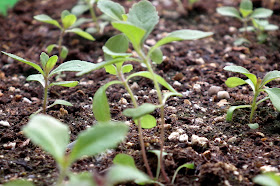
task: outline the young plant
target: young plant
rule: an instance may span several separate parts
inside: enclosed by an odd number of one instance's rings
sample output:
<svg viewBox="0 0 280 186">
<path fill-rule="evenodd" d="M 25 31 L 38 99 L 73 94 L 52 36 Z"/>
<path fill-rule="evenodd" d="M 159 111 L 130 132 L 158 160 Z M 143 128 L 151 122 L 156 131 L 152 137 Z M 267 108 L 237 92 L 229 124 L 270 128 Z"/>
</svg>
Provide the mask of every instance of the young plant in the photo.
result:
<svg viewBox="0 0 280 186">
<path fill-rule="evenodd" d="M 61 25 L 58 21 L 53 19 L 49 16 L 44 14 L 34 16 L 34 19 L 38 21 L 50 24 L 55 26 L 61 30 L 58 42 L 58 44 L 52 44 L 47 47 L 47 53 L 50 55 L 52 51 L 55 47 L 58 48 L 58 51 L 60 59 L 62 59 L 62 61 L 67 58 L 68 52 L 68 48 L 62 45 L 63 41 L 63 38 L 66 33 L 74 33 L 86 39 L 93 41 L 95 40 L 90 34 L 82 30 L 76 26 L 77 17 L 73 14 L 66 10 L 64 10 L 61 14 Z"/>
<path fill-rule="evenodd" d="M 36 74 L 28 76 L 26 80 L 29 81 L 38 81 L 42 86 L 44 90 L 43 103 L 42 109 L 40 109 L 33 114 L 40 113 L 43 109 L 43 113 L 47 113 L 46 112 L 47 109 L 56 105 L 58 104 L 62 105 L 71 106 L 73 105 L 69 102 L 64 100 L 57 100 L 52 104 L 48 106 L 48 90 L 53 86 L 75 87 L 78 83 L 78 81 L 69 81 L 51 82 L 51 80 L 53 76 L 62 72 L 70 71 L 77 72 L 84 70 L 86 68 L 92 64 L 87 62 L 77 60 L 69 61 L 64 63 L 60 65 L 56 68 L 54 68 L 57 62 L 58 58 L 56 55 L 49 57 L 46 53 L 42 52 L 40 56 L 40 62 L 41 66 L 40 66 L 35 63 L 26 60 L 13 54 L 2 52 L 3 53 L 8 56 L 16 60 L 24 63 L 32 67 L 37 70 L 40 74 Z"/>
<path fill-rule="evenodd" d="M 265 173 L 258 175 L 257 176 L 253 178 L 253 182 L 259 185 L 264 186 L 279 186 L 280 184 L 280 174 L 278 173 L 272 172 L 268 172 L 266 173 Z"/>
<path fill-rule="evenodd" d="M 251 28 L 247 26 L 249 22 L 254 20 L 257 19 L 265 19 L 271 16 L 273 12 L 272 10 L 264 8 L 257 8 L 253 10 L 253 5 L 251 1 L 249 0 L 242 0 L 240 4 L 239 11 L 235 8 L 233 7 L 224 6 L 226 7 L 220 7 L 216 9 L 218 13 L 224 16 L 228 16 L 237 18 L 239 20 L 243 23 L 243 28 L 239 29 L 244 33 L 243 37 L 244 37 L 243 40 L 245 41 L 244 39 L 247 39 L 247 32 L 251 30 Z"/>
<path fill-rule="evenodd" d="M 124 123 L 118 122 L 106 122 L 98 123 L 95 125 L 80 133 L 77 138 L 76 142 L 70 153 L 66 153 L 67 146 L 70 140 L 69 127 L 50 116 L 44 115 L 35 115 L 23 129 L 24 134 L 35 144 L 39 146 L 47 152 L 52 155 L 59 169 L 59 175 L 55 185 L 60 186 L 65 185 L 77 185 L 82 183 L 89 186 L 100 185 L 100 180 L 95 180 L 96 175 L 86 172 L 75 174 L 70 171 L 71 165 L 76 161 L 86 156 L 93 156 L 101 153 L 108 149 L 115 148 L 125 137 L 128 131 L 128 127 Z M 127 165 L 115 165 L 110 168 L 104 177 L 102 185 L 106 185 L 110 186 L 122 182 L 138 180 L 142 183 L 154 183 L 154 181 L 149 179 L 149 177 L 137 169 Z M 20 180 L 22 181 L 16 181 L 20 184 L 27 183 L 30 185 L 34 185 L 32 183 Z M 69 181 L 65 182 L 64 181 L 66 177 L 69 177 Z M 13 185 L 18 185 L 17 183 Z"/>
<path fill-rule="evenodd" d="M 266 87 L 267 83 L 278 78 L 280 78 L 280 71 L 272 71 L 267 73 L 263 79 L 260 78 L 251 73 L 246 69 L 240 66 L 227 66 L 223 69 L 225 70 L 238 73 L 245 75 L 248 79 L 244 80 L 238 77 L 231 77 L 226 80 L 226 85 L 231 88 L 241 85 L 248 84 L 251 88 L 253 92 L 253 99 L 250 105 L 246 105 L 232 106 L 228 109 L 227 114 L 226 120 L 231 121 L 232 119 L 234 110 L 242 108 L 251 108 L 250 119 L 249 118 L 250 125 L 248 126 L 252 127 L 256 127 L 255 128 L 259 125 L 255 124 L 252 125 L 254 113 L 257 108 L 258 105 L 264 101 L 270 99 L 274 107 L 279 111 L 280 111 L 280 105 L 279 101 L 280 97 L 280 88 L 270 88 Z M 265 92 L 269 95 L 261 99 L 258 98 L 261 92 Z"/>
<path fill-rule="evenodd" d="M 19 0 L 1 0 L 0 3 L 0 14 L 4 16 L 7 16 L 7 12 L 9 8 L 13 8 Z"/>
<path fill-rule="evenodd" d="M 105 14 L 115 20 L 111 25 L 122 33 L 109 39 L 103 48 L 106 61 L 97 64 L 95 66 L 77 74 L 81 75 L 100 68 L 105 67 L 106 71 L 117 76 L 118 80 L 110 82 L 102 86 L 95 94 L 93 101 L 93 111 L 95 116 L 98 121 L 106 121 L 111 120 L 109 104 L 105 92 L 108 87 L 114 84 L 122 84 L 130 95 L 134 108 L 125 109 L 123 113 L 126 117 L 131 117 L 138 126 L 138 130 L 140 145 L 145 166 L 150 177 L 152 178 L 153 176 L 148 163 L 146 155 L 142 132 L 142 128 L 151 128 L 156 126 L 156 120 L 151 114 L 155 109 L 159 108 L 160 110 L 161 123 L 160 144 L 160 153 L 161 171 L 167 183 L 170 182 L 164 170 L 163 165 L 164 128 L 164 106 L 169 96 L 180 96 L 180 94 L 160 76 L 155 73 L 153 67 L 153 63 L 160 64 L 164 60 L 160 48 L 163 45 L 174 41 L 193 40 L 203 38 L 212 35 L 212 33 L 193 30 L 181 30 L 175 31 L 163 38 L 150 48 L 145 47 L 144 43 L 158 22 L 159 18 L 156 10 L 152 4 L 146 0 L 142 0 L 134 5 L 126 15 L 124 9 L 120 4 L 110 1 L 98 1 L 98 8 Z M 158 96 L 158 104 L 145 103 L 139 106 L 136 100 L 128 82 L 132 77 L 144 77 L 152 80 Z M 145 65 L 148 71 L 136 72 L 128 76 L 124 74 L 132 70 L 132 65 L 122 65 L 127 61 L 135 61 Z M 138 56 L 137 58 L 131 57 L 133 53 L 126 53 L 126 52 L 130 42 Z M 161 91 L 160 84 L 171 92 L 164 93 Z"/>
</svg>

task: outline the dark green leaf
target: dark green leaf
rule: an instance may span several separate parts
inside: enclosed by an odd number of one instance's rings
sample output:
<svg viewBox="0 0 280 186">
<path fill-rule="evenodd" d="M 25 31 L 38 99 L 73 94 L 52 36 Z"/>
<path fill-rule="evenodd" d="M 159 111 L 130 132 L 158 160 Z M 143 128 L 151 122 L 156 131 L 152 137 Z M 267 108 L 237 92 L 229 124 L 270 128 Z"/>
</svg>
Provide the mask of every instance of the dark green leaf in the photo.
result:
<svg viewBox="0 0 280 186">
<path fill-rule="evenodd" d="M 125 35 L 123 34 L 118 34 L 118 35 L 111 37 L 105 44 L 106 47 L 111 51 L 117 53 L 125 53 L 127 50 L 129 45 L 129 41 Z M 104 54 L 105 60 L 110 60 L 113 58 L 109 55 L 111 54 Z"/>
<path fill-rule="evenodd" d="M 68 49 L 64 46 L 63 46 L 60 53 L 60 58 L 64 59 L 63 60 L 67 57 L 68 53 Z"/>
<path fill-rule="evenodd" d="M 161 48 L 157 48 L 154 50 L 153 51 L 150 55 L 151 60 L 157 64 L 161 64 L 163 60 L 163 55 L 161 50 L 159 49 Z"/>
</svg>

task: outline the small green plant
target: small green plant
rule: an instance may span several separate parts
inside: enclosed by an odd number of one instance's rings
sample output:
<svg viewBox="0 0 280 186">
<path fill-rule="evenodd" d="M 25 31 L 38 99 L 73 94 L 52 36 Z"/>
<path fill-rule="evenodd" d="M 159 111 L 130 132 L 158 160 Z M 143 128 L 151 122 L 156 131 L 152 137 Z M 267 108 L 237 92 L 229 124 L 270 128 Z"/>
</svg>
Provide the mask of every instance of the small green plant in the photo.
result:
<svg viewBox="0 0 280 186">
<path fill-rule="evenodd" d="M 40 114 L 33 117 L 23 129 L 24 134 L 35 144 L 39 146 L 47 152 L 52 155 L 59 169 L 59 175 L 55 185 L 59 186 L 68 185 L 76 185 L 80 184 L 92 186 L 99 185 L 98 182 L 92 174 L 88 172 L 84 172 L 76 174 L 70 171 L 71 166 L 74 162 L 87 156 L 93 156 L 103 152 L 108 149 L 115 148 L 126 136 L 128 128 L 124 123 L 118 122 L 106 122 L 98 123 L 95 125 L 80 133 L 77 138 L 76 142 L 70 153 L 66 153 L 67 146 L 70 140 L 69 127 L 50 116 Z M 154 183 L 154 181 L 150 180 L 148 176 L 137 169 L 126 164 L 118 164 L 112 166 L 104 177 L 104 181 L 103 185 L 112 186 L 118 183 L 129 181 L 137 181 L 140 183 Z M 22 184 L 34 185 L 30 182 L 21 180 L 17 180 L 4 185 L 24 185 Z M 69 181 L 65 182 L 64 181 L 66 177 L 69 177 Z"/>
<path fill-rule="evenodd" d="M 231 77 L 226 80 L 226 85 L 231 88 L 241 85 L 248 84 L 251 88 L 253 91 L 253 99 L 250 105 L 246 105 L 232 106 L 228 109 L 227 114 L 226 120 L 231 121 L 232 119 L 234 110 L 242 108 L 251 108 L 250 119 L 249 118 L 250 125 L 248 125 L 252 128 L 256 128 L 259 126 L 256 124 L 252 124 L 253 120 L 254 113 L 257 108 L 258 105 L 264 101 L 270 99 L 275 108 L 279 111 L 280 111 L 280 105 L 279 101 L 280 97 L 280 88 L 270 88 L 266 87 L 267 83 L 278 78 L 280 78 L 280 71 L 272 71 L 267 73 L 263 79 L 257 77 L 246 69 L 240 66 L 227 66 L 223 69 L 225 70 L 238 73 L 245 75 L 249 79 L 245 80 L 244 80 L 238 77 Z M 261 92 L 265 92 L 269 95 L 261 99 L 258 99 L 259 96 Z"/>
<path fill-rule="evenodd" d="M 153 69 L 153 64 L 161 64 L 163 57 L 160 47 L 165 44 L 176 41 L 189 40 L 193 40 L 203 38 L 212 35 L 212 33 L 193 30 L 181 30 L 175 31 L 160 40 L 153 46 L 149 48 L 145 47 L 144 43 L 158 22 L 159 18 L 156 10 L 152 4 L 145 0 L 143 0 L 133 5 L 133 6 L 126 15 L 125 10 L 120 4 L 110 1 L 98 1 L 98 8 L 105 14 L 115 20 L 112 23 L 113 27 L 123 33 L 115 36 L 114 36 L 107 41 L 103 49 L 106 61 L 97 64 L 95 66 L 77 74 L 81 75 L 97 69 L 104 68 L 109 73 L 116 76 L 118 80 L 107 83 L 98 89 L 93 98 L 93 112 L 97 121 L 110 121 L 111 119 L 109 104 L 106 95 L 106 90 L 110 85 L 119 84 L 123 85 L 129 94 L 134 107 L 124 110 L 123 114 L 128 117 L 131 117 L 132 119 L 138 127 L 139 138 L 144 164 L 150 177 L 153 178 L 153 176 L 146 155 L 142 132 L 142 128 L 152 128 L 157 125 L 155 117 L 150 114 L 156 109 L 160 110 L 161 131 L 160 138 L 160 161 L 161 171 L 167 183 L 169 179 L 164 171 L 163 160 L 164 130 L 164 106 L 167 99 L 171 96 L 178 96 L 182 95 L 179 93 L 160 76 L 155 73 Z M 138 104 L 133 92 L 130 87 L 129 82 L 133 77 L 142 77 L 147 78 L 153 81 L 158 97 L 158 104 L 145 103 L 141 105 Z M 136 61 L 147 67 L 147 71 L 136 72 L 127 76 L 126 73 L 130 72 L 134 67 L 130 64 L 123 65 L 128 61 Z M 129 46 L 130 42 L 138 56 L 138 58 L 132 57 L 132 53 L 126 53 Z M 161 90 L 160 85 L 171 91 L 164 94 Z"/>
<path fill-rule="evenodd" d="M 19 0 L 1 0 L 0 3 L 0 14 L 4 16 L 7 16 L 7 12 L 9 8 L 13 8 Z"/>
<path fill-rule="evenodd" d="M 256 176 L 256 177 L 253 178 L 253 182 L 262 186 L 279 186 L 280 184 L 280 176 L 279 172 L 278 174 L 274 172 L 267 172 L 269 173 L 264 173 Z"/>
<path fill-rule="evenodd" d="M 66 58 L 68 54 L 68 48 L 62 45 L 63 41 L 63 38 L 66 33 L 74 33 L 86 39 L 93 41 L 95 40 L 90 34 L 84 31 L 79 28 L 78 29 L 76 24 L 75 24 L 77 20 L 77 17 L 73 14 L 66 10 L 64 10 L 61 14 L 61 24 L 56 20 L 52 19 L 50 16 L 43 14 L 34 16 L 34 19 L 38 21 L 50 24 L 55 26 L 60 29 L 61 32 L 60 33 L 59 39 L 57 44 L 52 44 L 47 47 L 47 53 L 50 55 L 52 51 L 55 47 L 59 49 L 58 50 L 59 56 L 62 61 Z"/>
<path fill-rule="evenodd" d="M 273 14 L 273 11 L 269 9 L 263 8 L 257 8 L 253 10 L 253 5 L 251 1 L 249 0 L 242 0 L 240 4 L 239 11 L 236 8 L 232 7 L 220 7 L 216 9 L 218 13 L 224 16 L 227 16 L 234 17 L 240 20 L 243 24 L 243 28 L 239 30 L 244 33 L 243 38 L 238 41 L 239 45 L 240 43 L 239 41 L 245 42 L 249 42 L 247 38 L 247 32 L 250 31 L 255 30 L 257 26 L 258 30 L 260 28 L 256 24 L 259 22 L 258 19 L 265 19 L 269 17 Z M 252 22 L 253 26 L 254 27 L 248 26 L 249 22 Z M 267 26 L 267 30 L 271 30 L 271 23 L 270 26 Z M 276 26 L 275 26 L 274 24 L 274 30 L 273 28 L 274 31 Z M 263 28 L 263 31 L 265 31 L 265 28 Z"/>
<path fill-rule="evenodd" d="M 26 60 L 13 54 L 2 52 L 3 53 L 8 56 L 16 60 L 24 63 L 32 67 L 37 70 L 41 74 L 35 74 L 28 76 L 26 80 L 29 81 L 37 81 L 41 84 L 44 89 L 44 93 L 43 104 L 42 109 L 40 109 L 33 114 L 40 113 L 43 109 L 43 113 L 47 113 L 46 112 L 47 109 L 56 105 L 58 104 L 62 105 L 71 106 L 73 105 L 69 102 L 64 100 L 57 100 L 52 104 L 48 106 L 47 107 L 48 101 L 48 91 L 52 86 L 56 86 L 73 87 L 77 85 L 79 81 L 66 81 L 54 82 L 50 82 L 53 76 L 62 72 L 70 71 L 77 72 L 81 71 L 85 68 L 91 65 L 90 63 L 82 61 L 76 60 L 66 62 L 60 65 L 56 68 L 54 68 L 57 62 L 58 58 L 56 55 L 49 57 L 46 53 L 42 52 L 40 56 L 40 62 L 41 66 L 40 66 L 35 63 Z"/>
</svg>

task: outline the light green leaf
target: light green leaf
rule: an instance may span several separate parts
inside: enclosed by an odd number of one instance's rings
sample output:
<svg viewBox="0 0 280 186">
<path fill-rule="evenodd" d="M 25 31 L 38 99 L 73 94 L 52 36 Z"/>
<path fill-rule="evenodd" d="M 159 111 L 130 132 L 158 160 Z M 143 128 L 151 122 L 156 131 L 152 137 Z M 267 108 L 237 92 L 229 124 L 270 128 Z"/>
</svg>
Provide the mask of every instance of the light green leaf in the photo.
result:
<svg viewBox="0 0 280 186">
<path fill-rule="evenodd" d="M 131 79 L 131 78 L 139 76 L 147 78 L 152 80 L 152 76 L 150 72 L 146 71 L 140 71 L 142 72 L 138 72 L 134 73 L 127 77 L 127 80 Z M 172 92 L 178 93 L 177 92 L 170 84 L 168 84 L 161 76 L 157 75 L 156 75 L 156 79 L 158 82 L 159 83 L 166 88 Z"/>
<path fill-rule="evenodd" d="M 205 32 L 196 30 L 192 30 L 184 29 L 183 30 L 179 30 L 172 32 L 165 37 L 158 41 L 150 50 L 148 55 L 149 55 L 157 48 L 165 44 L 176 41 L 190 40 L 194 40 L 204 38 L 213 35 L 213 33 L 211 32 Z"/>
<path fill-rule="evenodd" d="M 245 44 L 245 43 L 250 44 L 250 41 L 244 38 L 239 38 L 235 40 L 234 43 L 235 46 L 239 46 Z"/>
<path fill-rule="evenodd" d="M 241 13 L 243 18 L 245 18 L 253 12 L 253 5 L 251 1 L 252 0 L 242 0 L 240 6 L 239 10 L 240 10 Z"/>
<path fill-rule="evenodd" d="M 70 102 L 63 100 L 58 100 L 60 99 L 56 100 L 55 101 L 55 102 L 47 107 L 48 108 L 50 108 L 56 105 L 72 106 L 73 106 Z"/>
<path fill-rule="evenodd" d="M 3 186 L 34 186 L 34 185 L 31 181 L 20 179 L 16 180 L 9 181 L 8 183 L 3 184 Z"/>
<path fill-rule="evenodd" d="M 74 28 L 66 31 L 67 32 L 71 32 L 76 34 L 88 40 L 94 41 L 95 40 L 92 35 L 91 35 L 88 33 L 84 31 L 79 28 Z"/>
<path fill-rule="evenodd" d="M 137 119 L 141 117 L 154 111 L 157 107 L 158 106 L 149 103 L 145 103 L 140 106 L 136 108 L 132 108 L 126 109 L 123 111 L 123 114 L 128 117 L 132 117 L 133 119 Z"/>
<path fill-rule="evenodd" d="M 125 14 L 125 10 L 124 7 L 123 7 L 118 3 L 116 3 L 112 1 L 107 1 L 101 0 L 103 1 L 98 1 L 97 5 L 100 10 L 105 14 L 110 17 L 114 20 L 121 21 L 123 21 L 122 15 Z"/>
<path fill-rule="evenodd" d="M 276 79 L 279 78 L 280 78 L 280 71 L 271 71 L 267 73 L 263 79 L 260 86 L 261 87 L 265 85 L 271 81 Z"/>
<path fill-rule="evenodd" d="M 30 66 L 31 66 L 41 73 L 43 75 L 45 74 L 40 66 L 32 62 L 26 60 L 13 54 L 7 53 L 2 51 L 2 54 L 3 52 L 6 56 L 7 55 L 12 58 L 16 60 L 24 63 Z"/>
<path fill-rule="evenodd" d="M 252 26 L 251 26 L 249 26 L 245 27 L 247 28 L 243 27 L 238 30 L 241 32 L 246 32 L 244 31 L 251 32 L 256 30 L 256 28 Z M 248 44 L 247 40 L 248 41 L 247 39 L 243 38 L 241 39 L 244 39 L 244 42 L 245 40 Z"/>
<path fill-rule="evenodd" d="M 132 69 L 133 71 L 133 65 L 129 64 L 122 66 L 122 73 L 129 73 Z"/>
<path fill-rule="evenodd" d="M 234 110 L 244 108 L 249 108 L 253 106 L 250 105 L 241 105 L 237 106 L 232 106 L 228 109 L 226 119 L 226 121 L 231 121 L 232 119 Z"/>
<path fill-rule="evenodd" d="M 157 166 L 156 179 L 160 178 L 159 177 L 161 164 L 160 159 L 160 152 L 162 151 L 158 150 L 150 150 L 148 151 L 154 153 L 157 157 L 158 163 L 157 161 Z M 169 155 L 165 152 L 162 152 L 162 156 L 165 157 L 163 156 Z"/>
<path fill-rule="evenodd" d="M 75 6 L 71 9 L 71 13 L 77 16 L 77 17 L 81 15 L 87 11 L 88 11 L 90 7 L 88 5 L 84 4 L 79 4 Z"/>
<path fill-rule="evenodd" d="M 240 78 L 236 77 L 231 77 L 227 79 L 225 83 L 229 88 L 232 88 L 240 85 L 247 84 L 247 82 Z"/>
<path fill-rule="evenodd" d="M 32 142 L 39 146 L 46 151 L 51 154 L 59 165 L 62 165 L 65 153 L 66 148 L 70 138 L 69 135 L 69 128 L 64 124 L 54 118 L 50 116 L 44 115 L 34 115 L 25 127 L 23 127 L 23 131 L 26 136 L 31 139 Z"/>
<path fill-rule="evenodd" d="M 115 148 L 117 145 L 119 143 L 124 139 L 128 131 L 128 126 L 121 122 L 101 122 L 83 132 L 79 134 L 75 144 L 70 155 L 70 162 L 74 162 L 74 161 L 83 157 L 84 156 L 92 156 L 103 152 L 107 149 Z"/>
<path fill-rule="evenodd" d="M 257 123 L 251 123 L 247 125 L 252 129 L 255 129 L 259 128 L 259 124 Z"/>
<path fill-rule="evenodd" d="M 77 18 L 74 14 L 68 14 L 70 15 L 66 15 L 62 20 L 63 25 L 64 29 L 68 29 L 70 27 L 76 22 Z"/>
<path fill-rule="evenodd" d="M 76 185 L 83 186 L 94 186 L 98 185 L 94 182 L 93 174 L 90 172 L 83 172 L 79 173 L 71 173 L 69 176 L 69 181 L 65 183 L 65 186 L 78 186 Z"/>
<path fill-rule="evenodd" d="M 106 47 L 111 51 L 117 53 L 125 53 L 127 50 L 129 46 L 129 41 L 125 35 L 123 34 L 118 34 L 118 35 L 111 37 L 105 44 Z M 110 60 L 113 58 L 109 55 L 111 54 L 104 54 L 105 60 Z"/>
<path fill-rule="evenodd" d="M 272 24 L 269 24 L 265 26 L 264 29 L 266 31 L 270 31 L 277 30 L 280 28 L 276 25 Z"/>
<path fill-rule="evenodd" d="M 141 46 L 141 42 L 145 34 L 146 33 L 144 29 L 138 27 L 131 24 L 132 23 L 124 22 L 112 22 L 113 27 L 125 34 L 132 44 L 135 50 L 140 50 Z"/>
<path fill-rule="evenodd" d="M 61 72 L 69 71 L 74 72 L 78 72 L 86 70 L 91 68 L 95 66 L 95 64 L 89 62 L 77 60 L 70 60 L 72 61 L 68 61 L 63 63 L 56 68 L 52 71 L 51 72 L 49 75 L 50 76 L 57 74 Z"/>
<path fill-rule="evenodd" d="M 43 68 L 44 70 L 45 68 L 45 67 L 49 59 L 49 56 L 44 52 L 42 52 L 40 56 L 40 61 Z"/>
<path fill-rule="evenodd" d="M 49 85 L 52 86 L 57 86 L 70 87 L 74 87 L 78 85 L 78 81 L 62 81 L 60 82 L 54 82 Z"/>
<path fill-rule="evenodd" d="M 58 58 L 59 57 L 55 55 L 51 57 L 50 57 L 47 63 L 46 62 L 46 67 L 45 67 L 47 75 L 52 69 L 53 69 L 57 62 Z"/>
<path fill-rule="evenodd" d="M 61 27 L 58 22 L 47 15 L 43 14 L 39 15 L 34 16 L 34 19 L 38 21 L 46 23 L 51 24 L 61 29 Z"/>
<path fill-rule="evenodd" d="M 280 184 L 280 176 L 273 172 L 267 172 L 269 173 L 261 174 L 262 175 L 257 175 L 257 176 L 253 178 L 253 182 L 262 186 L 279 186 Z"/>
<path fill-rule="evenodd" d="M 177 174 L 178 174 L 179 170 L 183 169 L 181 168 L 194 169 L 195 168 L 194 163 L 187 163 L 185 164 L 184 164 L 177 168 L 173 176 L 171 184 L 174 184 L 175 179 Z"/>
<path fill-rule="evenodd" d="M 182 97 L 182 94 L 177 92 L 166 92 L 168 93 L 163 93 L 163 104 L 165 104 L 168 98 L 172 96 L 177 96 Z"/>
<path fill-rule="evenodd" d="M 107 97 L 106 94 L 106 89 L 110 86 L 114 84 L 121 84 L 121 82 L 119 81 L 111 81 L 101 87 L 96 91 L 94 95 L 92 107 L 94 115 L 97 121 L 110 121 L 111 119 L 110 110 Z"/>
<path fill-rule="evenodd" d="M 151 60 L 157 64 L 161 64 L 163 60 L 163 55 L 161 50 L 159 49 L 161 48 L 156 48 L 155 51 L 154 49 L 150 55 Z"/>
<path fill-rule="evenodd" d="M 72 14 L 67 10 L 63 10 L 61 13 L 61 20 L 62 20 L 67 16 Z"/>
<path fill-rule="evenodd" d="M 47 46 L 46 50 L 49 55 L 50 55 L 52 51 L 55 47 L 59 47 L 55 44 L 50 44 L 52 45 Z"/>
<path fill-rule="evenodd" d="M 274 107 L 279 111 L 280 111 L 280 101 L 279 103 L 280 97 L 280 88 L 265 88 L 264 91 L 267 92 L 270 99 Z"/>
<path fill-rule="evenodd" d="M 113 75 L 117 75 L 116 67 L 113 65 L 108 65 L 104 67 L 106 72 Z"/>
<path fill-rule="evenodd" d="M 63 46 L 59 55 L 60 55 L 60 59 L 61 58 L 64 60 L 67 56 L 69 51 L 68 50 L 65 46 Z"/>
<path fill-rule="evenodd" d="M 29 75 L 26 79 L 26 81 L 38 81 L 43 87 L 44 89 L 45 87 L 45 82 L 44 78 L 42 74 L 35 74 L 33 75 Z"/>
<path fill-rule="evenodd" d="M 135 162 L 132 156 L 125 154 L 120 153 L 122 154 L 117 154 L 113 160 L 113 163 L 116 165 L 131 166 L 129 167 L 136 168 Z"/>
<path fill-rule="evenodd" d="M 142 45 L 151 32 L 154 28 L 157 23 L 158 23 L 159 19 L 158 14 L 155 8 L 149 1 L 143 0 L 133 5 L 131 9 L 129 11 L 127 21 L 132 24 L 146 31 L 145 36 L 143 37 L 140 45 L 142 46 Z"/>
<path fill-rule="evenodd" d="M 112 56 L 112 58 L 125 57 L 123 58 L 131 56 L 133 54 L 129 53 L 117 53 L 112 51 L 105 46 L 103 46 L 102 49 L 104 53 L 110 56 Z"/>
<path fill-rule="evenodd" d="M 253 83 L 255 86 L 257 83 L 257 77 L 253 74 L 251 73 L 246 69 L 244 67 L 232 65 L 233 66 L 229 66 L 223 67 L 225 68 L 223 69 L 228 71 L 240 73 L 248 77 Z"/>
<path fill-rule="evenodd" d="M 154 128 L 157 124 L 157 122 L 154 116 L 150 115 L 151 114 L 147 114 L 139 118 L 134 120 L 134 121 L 137 126 L 140 118 L 141 124 L 141 128 L 148 129 Z"/>
<path fill-rule="evenodd" d="M 269 9 L 263 8 L 259 8 L 255 9 L 250 17 L 255 18 L 266 18 L 270 17 L 273 13 L 273 11 Z"/>
<path fill-rule="evenodd" d="M 225 7 L 220 7 L 216 9 L 217 12 L 222 15 L 225 16 L 235 17 L 236 18 L 241 19 L 239 12 L 236 8 L 232 7 L 223 6 Z"/>
</svg>

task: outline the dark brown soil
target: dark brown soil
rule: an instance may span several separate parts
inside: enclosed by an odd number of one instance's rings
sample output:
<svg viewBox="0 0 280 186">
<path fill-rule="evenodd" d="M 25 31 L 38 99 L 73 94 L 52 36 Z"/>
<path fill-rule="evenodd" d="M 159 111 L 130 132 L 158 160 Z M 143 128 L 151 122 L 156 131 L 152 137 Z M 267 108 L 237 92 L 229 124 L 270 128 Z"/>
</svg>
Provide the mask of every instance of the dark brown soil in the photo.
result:
<svg viewBox="0 0 280 186">
<path fill-rule="evenodd" d="M 239 34 L 237 30 L 242 25 L 233 18 L 220 16 L 215 12 L 215 8 L 222 5 L 237 6 L 237 2 L 222 0 L 205 0 L 195 5 L 193 10 L 186 15 L 178 15 L 175 4 L 165 5 L 163 1 L 154 1 L 161 18 L 150 39 L 159 40 L 160 34 L 180 29 L 194 29 L 214 32 L 213 37 L 197 41 L 190 41 L 175 43 L 162 47 L 163 52 L 166 57 L 165 61 L 155 69 L 157 73 L 163 76 L 171 85 L 178 81 L 174 86 L 178 91 L 183 93 L 183 97 L 169 99 L 165 114 L 166 122 L 171 127 L 166 127 L 165 151 L 169 153 L 165 161 L 166 171 L 171 179 L 176 168 L 185 163 L 194 162 L 196 170 L 180 170 L 176 180 L 176 185 L 253 185 L 252 178 L 260 173 L 260 167 L 267 165 L 280 169 L 280 116 L 269 101 L 263 103 L 256 113 L 255 122 L 260 123 L 260 129 L 252 130 L 247 126 L 249 114 L 249 110 L 243 110 L 237 111 L 232 122 L 225 122 L 225 115 L 229 105 L 248 104 L 251 99 L 251 90 L 247 86 L 230 89 L 224 83 L 228 77 L 236 74 L 225 72 L 222 68 L 230 63 L 242 66 L 261 77 L 271 70 L 280 70 L 279 61 L 280 31 L 271 32 L 269 40 L 263 44 L 256 44 L 254 34 L 250 34 L 252 45 L 245 47 L 233 47 L 233 41 Z M 7 121 L 11 126 L 0 125 L 0 183 L 19 178 L 25 178 L 31 180 L 37 185 L 51 185 L 57 177 L 57 169 L 53 158 L 34 145 L 22 134 L 21 129 L 28 121 L 31 114 L 41 107 L 42 89 L 36 82 L 27 82 L 26 77 L 35 72 L 29 66 L 0 55 L 0 121 Z M 59 18 L 61 10 L 71 9 L 76 2 L 75 0 L 38 1 L 34 0 L 22 0 L 9 13 L 8 17 L 0 17 L 0 50 L 15 54 L 31 61 L 38 61 L 40 54 L 48 44 L 56 43 L 59 31 L 51 26 L 37 22 L 33 19 L 33 15 L 47 14 L 54 18 Z M 64 80 L 79 80 L 81 84 L 74 88 L 67 88 L 53 87 L 50 92 L 50 103 L 57 99 L 62 99 L 72 102 L 74 107 L 63 107 L 57 106 L 49 110 L 48 113 L 71 127 L 71 140 L 75 139 L 77 135 L 89 125 L 94 125 L 95 119 L 91 110 L 91 101 L 95 92 L 99 87 L 113 78 L 103 70 L 99 70 L 80 77 L 75 77 L 75 73 L 68 73 Z M 112 158 L 118 153 L 132 154 L 139 168 L 144 170 L 137 134 L 137 128 L 132 124 L 126 140 L 116 149 L 102 156 L 89 158 L 76 162 L 71 169 L 76 172 L 84 171 L 103 172 L 112 164 Z M 63 43 L 71 50 L 66 61 L 76 59 L 88 61 L 95 63 L 103 57 L 102 47 L 108 38 L 118 32 L 107 26 L 104 35 L 94 36 L 98 39 L 94 43 L 73 35 L 67 35 Z M 109 100 L 111 104 L 112 114 L 115 120 L 125 121 L 130 120 L 121 115 L 121 111 L 126 107 L 133 106 L 120 104 L 119 99 L 124 98 L 130 102 L 123 87 L 115 86 L 108 89 Z M 156 96 L 150 93 L 153 88 L 152 83 L 142 79 L 135 79 L 140 88 L 135 90 L 139 102 L 156 102 Z M 148 149 L 159 149 L 159 126 L 153 129 L 144 131 L 144 138 Z M 209 95 L 209 88 L 215 85 L 230 93 L 230 99 L 220 101 L 216 95 Z M 209 139 L 207 146 L 191 145 L 190 139 L 193 134 Z M 173 140 L 168 140 L 169 134 L 177 131 L 188 136 L 190 142 L 181 142 L 177 139 Z M 277 2 L 274 10 L 274 14 L 270 20 L 274 24 L 280 26 L 279 5 Z M 156 171 L 156 157 L 148 152 L 148 157 L 154 172 Z M 278 80 L 268 84 L 271 86 L 280 87 Z M 134 70 L 145 70 L 140 65 L 134 64 Z M 128 8 L 133 2 L 120 2 Z M 194 86 L 201 85 L 201 90 L 194 90 Z M 256 7 L 261 5 L 260 1 L 254 1 Z M 158 118 L 157 111 L 152 114 Z"/>
</svg>

